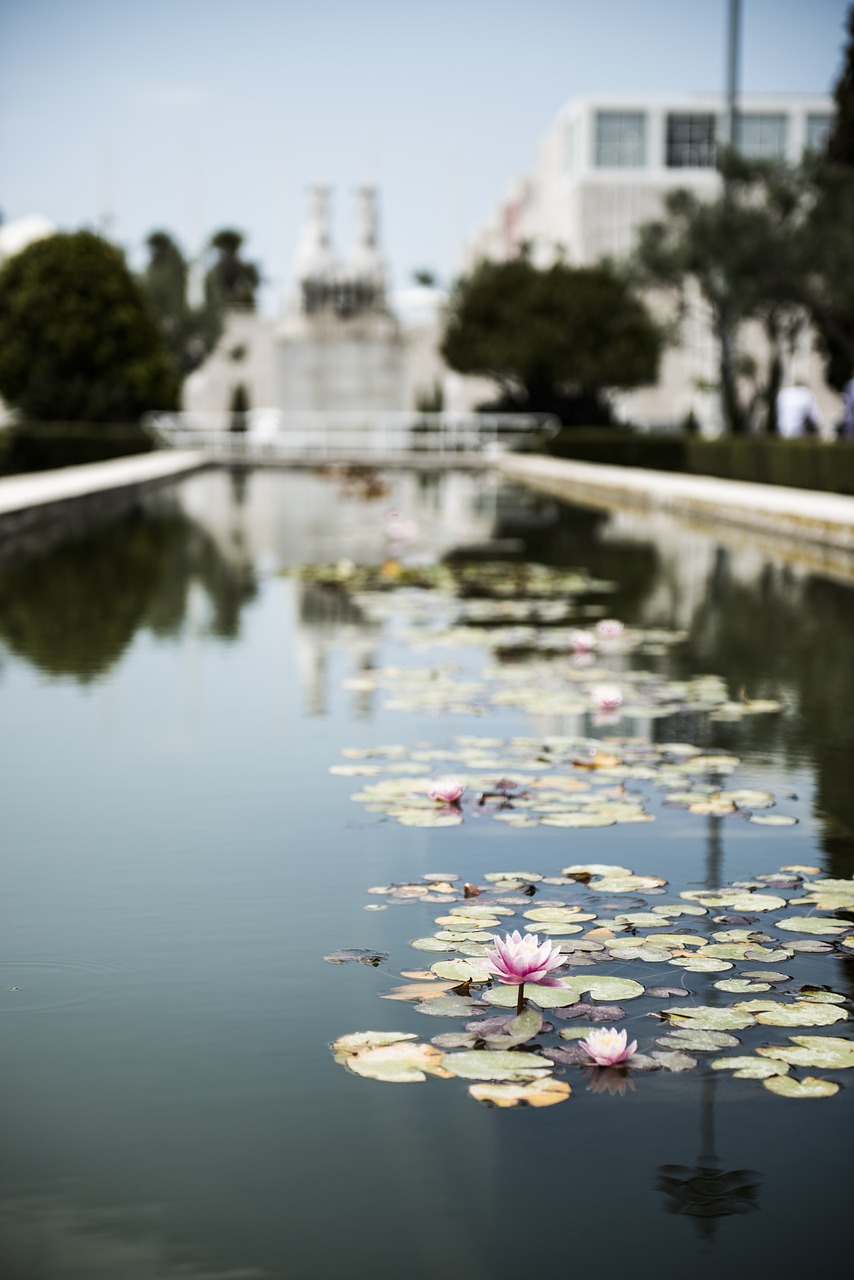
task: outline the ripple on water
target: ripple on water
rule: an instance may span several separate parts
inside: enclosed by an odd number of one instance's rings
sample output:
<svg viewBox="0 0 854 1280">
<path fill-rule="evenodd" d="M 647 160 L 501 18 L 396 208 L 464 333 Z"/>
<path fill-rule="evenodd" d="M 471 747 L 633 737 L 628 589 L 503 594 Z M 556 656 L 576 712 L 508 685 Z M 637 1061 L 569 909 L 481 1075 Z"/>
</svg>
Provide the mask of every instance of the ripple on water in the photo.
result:
<svg viewBox="0 0 854 1280">
<path fill-rule="evenodd" d="M 58 1012 L 69 1008 L 117 998 L 128 987 L 130 979 L 154 977 L 139 968 L 110 961 L 71 959 L 59 957 L 12 959 L 0 961 L 0 1015 L 38 1012 L 43 1013 Z"/>
</svg>

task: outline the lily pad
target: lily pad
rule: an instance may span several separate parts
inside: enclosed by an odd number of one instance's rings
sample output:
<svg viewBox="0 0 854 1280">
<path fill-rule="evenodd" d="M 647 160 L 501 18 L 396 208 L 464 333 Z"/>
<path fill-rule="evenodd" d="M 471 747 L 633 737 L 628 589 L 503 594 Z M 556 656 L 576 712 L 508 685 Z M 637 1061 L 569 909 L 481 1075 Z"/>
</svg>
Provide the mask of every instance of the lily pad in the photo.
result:
<svg viewBox="0 0 854 1280">
<path fill-rule="evenodd" d="M 781 918 L 778 922 L 778 927 L 785 930 L 802 933 L 831 936 L 847 932 L 851 927 L 849 922 L 817 917 L 800 917 Z"/>
<path fill-rule="evenodd" d="M 729 1058 L 721 1058 L 713 1060 L 709 1065 L 715 1070 L 731 1070 L 736 1078 L 753 1079 L 765 1079 L 774 1076 L 783 1076 L 787 1074 L 789 1069 L 785 1062 L 775 1059 L 763 1059 L 751 1056 L 734 1056 Z"/>
<path fill-rule="evenodd" d="M 651 1057 L 662 1066 L 661 1067 L 670 1072 L 679 1073 L 695 1069 L 698 1064 L 697 1059 L 679 1050 L 652 1051 Z"/>
<path fill-rule="evenodd" d="M 430 1016 L 449 1017 L 469 1017 L 479 1008 L 483 1007 L 481 1003 L 468 997 L 449 995 L 444 995 L 415 1005 L 416 1011 Z"/>
<path fill-rule="evenodd" d="M 344 1064 L 352 1073 L 385 1082 L 396 1083 L 423 1082 L 428 1074 L 447 1079 L 451 1073 L 442 1066 L 445 1056 L 441 1050 L 432 1045 L 420 1043 L 396 1043 L 361 1049 L 346 1058 Z"/>
<path fill-rule="evenodd" d="M 534 1009 L 525 1009 L 522 1013 L 506 1022 L 495 1034 L 486 1036 L 486 1043 L 489 1048 L 494 1049 L 498 1048 L 509 1049 L 525 1043 L 540 1034 L 544 1024 L 541 1013 Z"/>
<path fill-rule="evenodd" d="M 731 1008 L 721 1008 L 713 1006 L 698 1006 L 689 1008 L 673 1008 L 664 1011 L 664 1015 L 676 1028 L 695 1029 L 707 1031 L 730 1031 L 744 1029 L 754 1024 L 756 1019 L 750 1011 L 737 1007 Z"/>
<path fill-rule="evenodd" d="M 444 1066 L 448 1073 L 463 1078 L 477 1080 L 512 1081 L 540 1078 L 552 1069 L 552 1063 L 541 1055 L 515 1050 L 494 1050 L 488 1049 L 446 1054 L 444 1060 Z"/>
<path fill-rule="evenodd" d="M 438 962 L 430 968 L 439 978 L 452 980 L 458 983 L 472 981 L 478 983 L 488 981 L 491 972 L 482 964 L 473 959 L 456 959 Z"/>
<path fill-rule="evenodd" d="M 765 1088 L 783 1097 L 803 1099 L 808 1098 L 822 1098 L 832 1096 L 839 1091 L 839 1085 L 831 1081 L 814 1077 L 807 1077 L 800 1081 L 788 1076 L 775 1076 L 762 1081 Z"/>
<path fill-rule="evenodd" d="M 732 993 L 748 993 L 753 992 L 766 991 L 771 989 L 771 984 L 766 982 L 757 982 L 742 978 L 740 979 L 726 979 L 715 982 L 714 985 L 717 989 Z"/>
<path fill-rule="evenodd" d="M 735 1011 L 747 1013 L 762 1025 L 800 1027 L 829 1025 L 847 1019 L 848 1015 L 846 1011 L 834 1005 L 803 1001 L 788 1003 L 757 999 L 752 1001 L 738 1003 L 733 1007 Z"/>
<path fill-rule="evenodd" d="M 346 1034 L 337 1038 L 330 1046 L 338 1061 L 343 1061 L 343 1058 L 363 1048 L 389 1045 L 397 1042 L 417 1039 L 416 1033 L 409 1033 L 378 1031 L 366 1031 Z"/>
<path fill-rule="evenodd" d="M 469 1087 L 469 1094 L 477 1101 L 489 1106 L 504 1108 L 520 1106 L 542 1107 L 554 1105 L 564 1101 L 571 1096 L 571 1087 L 565 1082 L 548 1078 L 534 1080 L 526 1084 L 474 1084 Z"/>
<path fill-rule="evenodd" d="M 725 1032 L 699 1029 L 695 1030 L 686 1030 L 678 1029 L 656 1039 L 656 1043 L 667 1048 L 678 1048 L 695 1052 L 707 1052 L 725 1048 L 736 1047 L 740 1042 L 738 1038 Z"/>
<path fill-rule="evenodd" d="M 331 963 L 342 964 L 353 961 L 375 967 L 388 959 L 388 953 L 383 951 L 375 951 L 371 949 L 357 948 L 343 948 L 323 956 L 324 960 Z"/>
<path fill-rule="evenodd" d="M 795 1066 L 816 1067 L 826 1069 L 843 1069 L 854 1068 L 854 1041 L 838 1037 L 822 1036 L 790 1036 L 795 1047 L 785 1046 L 760 1047 L 756 1050 L 758 1054 L 778 1059 Z"/>
</svg>

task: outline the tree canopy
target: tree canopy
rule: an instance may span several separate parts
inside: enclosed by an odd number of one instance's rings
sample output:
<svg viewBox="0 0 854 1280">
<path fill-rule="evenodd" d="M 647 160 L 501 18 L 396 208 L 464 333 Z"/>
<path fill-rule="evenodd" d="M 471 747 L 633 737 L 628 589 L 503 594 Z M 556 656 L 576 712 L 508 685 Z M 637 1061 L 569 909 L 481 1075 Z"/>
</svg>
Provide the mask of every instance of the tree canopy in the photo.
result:
<svg viewBox="0 0 854 1280">
<path fill-rule="evenodd" d="M 483 262 L 454 286 L 449 306 L 441 353 L 452 369 L 493 379 L 501 390 L 501 407 L 557 413 L 567 423 L 608 421 L 610 414 L 604 392 L 611 388 L 627 388 L 654 382 L 663 338 L 645 306 L 632 292 L 628 283 L 607 266 L 573 267 L 561 262 L 540 270 L 524 254 L 507 262 Z"/>
<path fill-rule="evenodd" d="M 150 309 L 120 250 L 91 232 L 82 231 L 38 240 L 8 260 L 0 270 L 0 395 L 24 416 L 33 420 L 111 422 L 134 422 L 147 409 L 176 407 L 179 381 Z"/>
<path fill-rule="evenodd" d="M 150 260 L 140 278 L 140 282 L 154 312 L 159 327 L 179 374 L 183 378 L 201 364 L 218 341 L 223 328 L 224 306 L 215 307 L 208 302 L 193 307 L 188 292 L 189 267 L 181 250 L 168 232 L 160 230 L 151 233 L 146 240 Z"/>
<path fill-rule="evenodd" d="M 260 273 L 256 265 L 243 259 L 241 251 L 244 241 L 243 235 L 234 229 L 223 229 L 211 236 L 210 247 L 216 252 L 216 258 L 206 275 L 205 282 L 206 299 L 209 306 L 219 310 L 230 308 L 254 310 L 256 302 L 255 295 L 261 280 Z"/>
</svg>

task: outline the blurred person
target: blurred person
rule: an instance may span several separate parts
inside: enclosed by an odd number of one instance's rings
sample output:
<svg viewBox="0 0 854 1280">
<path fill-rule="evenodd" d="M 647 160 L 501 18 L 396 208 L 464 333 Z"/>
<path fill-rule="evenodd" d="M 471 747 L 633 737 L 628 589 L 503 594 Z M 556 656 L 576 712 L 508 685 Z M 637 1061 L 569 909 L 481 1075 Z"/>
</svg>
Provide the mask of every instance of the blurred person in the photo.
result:
<svg viewBox="0 0 854 1280">
<path fill-rule="evenodd" d="M 802 381 L 796 381 L 792 385 L 782 388 L 777 397 L 776 404 L 777 430 L 781 438 L 792 439 L 807 436 L 818 436 L 822 434 L 823 424 L 814 395 Z"/>
<path fill-rule="evenodd" d="M 843 413 L 837 431 L 838 439 L 854 439 L 854 376 L 845 385 L 842 391 Z"/>
</svg>

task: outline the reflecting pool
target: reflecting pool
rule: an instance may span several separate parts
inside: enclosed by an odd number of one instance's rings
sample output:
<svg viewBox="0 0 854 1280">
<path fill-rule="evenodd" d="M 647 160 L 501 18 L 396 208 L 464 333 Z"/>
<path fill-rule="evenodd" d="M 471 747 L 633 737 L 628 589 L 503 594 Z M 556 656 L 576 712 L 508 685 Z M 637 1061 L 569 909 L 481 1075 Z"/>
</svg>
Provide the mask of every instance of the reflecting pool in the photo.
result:
<svg viewBox="0 0 854 1280">
<path fill-rule="evenodd" d="M 0 568 L 0 658 L 3 873 L 0 991 L 3 1155 L 0 1159 L 0 1272 L 10 1280 L 236 1280 L 340 1276 L 472 1279 L 606 1267 L 641 1280 L 677 1270 L 698 1280 L 842 1267 L 850 1250 L 853 1070 L 815 1069 L 843 1087 L 832 1098 L 789 1098 L 710 1066 L 715 1054 L 699 1052 L 695 1069 L 599 1073 L 556 1062 L 573 1095 L 559 1106 L 504 1110 L 474 1101 L 466 1078 L 431 1078 L 407 1087 L 359 1077 L 332 1057 L 330 1042 L 357 1030 L 414 1032 L 423 1043 L 465 1026 L 379 995 L 445 957 L 411 949 L 472 883 L 492 902 L 487 874 L 524 870 L 559 881 L 566 865 L 605 864 L 669 882 L 649 892 L 600 894 L 598 919 L 699 899 L 682 897 L 798 867 L 817 868 L 770 892 L 805 899 L 811 878 L 854 875 L 854 584 L 784 561 L 729 532 L 717 538 L 661 517 L 591 512 L 470 474 L 347 476 L 205 472 L 60 547 Z M 409 826 L 369 795 L 378 774 L 348 776 L 339 766 L 379 761 L 471 778 L 459 823 Z M 601 779 L 603 802 L 643 806 L 643 820 L 565 824 L 567 805 L 531 807 L 532 754 L 544 773 L 599 788 L 584 753 L 612 754 L 642 771 Z M 752 998 L 715 987 L 763 961 L 705 970 L 608 954 L 619 923 L 592 938 L 611 975 L 689 990 L 674 1006 L 722 1006 Z M 509 584 L 527 563 L 586 571 L 588 586 L 534 611 L 485 606 L 476 567 Z M 621 679 L 625 702 L 615 722 L 590 702 L 597 671 L 572 658 L 568 629 L 592 630 L 606 616 L 643 641 L 603 665 Z M 851 1000 L 853 962 L 841 932 L 783 962 L 775 997 L 791 1003 L 806 986 Z M 648 764 L 658 746 L 688 743 L 709 759 L 739 758 L 732 776 L 691 775 L 685 788 L 701 806 L 671 802 Z M 850 1019 L 813 1026 L 758 1025 L 737 1033 L 747 1054 L 802 1034 L 852 1039 Z M 648 1056 L 670 1028 L 654 1015 L 669 1003 L 644 996 L 619 1019 Z M 471 575 L 461 594 L 404 585 L 407 571 L 443 562 Z M 460 877 L 425 901 L 366 892 L 442 874 Z M 774 799 L 751 813 L 797 820 L 781 826 L 753 822 L 746 805 L 701 805 L 731 788 Z M 586 882 L 521 886 L 531 905 L 593 892 Z M 483 777 L 500 759 L 520 770 L 513 782 L 479 806 Z M 378 966 L 323 961 L 348 946 L 389 954 Z M 385 566 L 368 595 L 346 588 L 353 566 Z M 806 904 L 789 912 L 848 923 L 853 913 Z M 765 925 L 712 924 L 684 916 L 679 932 Z M 339 584 L 300 568 L 336 565 Z M 775 712 L 739 715 L 749 703 L 781 703 Z M 712 687 L 728 700 L 696 705 Z"/>
</svg>

